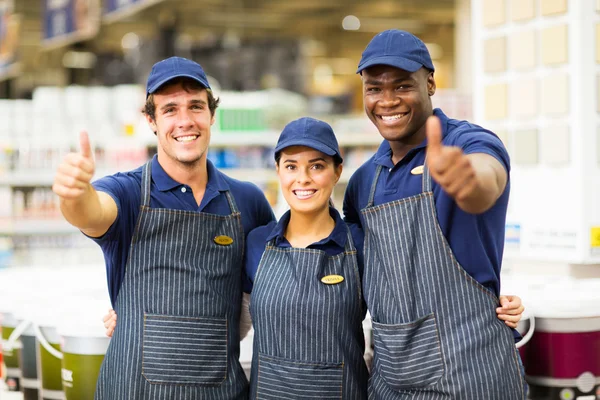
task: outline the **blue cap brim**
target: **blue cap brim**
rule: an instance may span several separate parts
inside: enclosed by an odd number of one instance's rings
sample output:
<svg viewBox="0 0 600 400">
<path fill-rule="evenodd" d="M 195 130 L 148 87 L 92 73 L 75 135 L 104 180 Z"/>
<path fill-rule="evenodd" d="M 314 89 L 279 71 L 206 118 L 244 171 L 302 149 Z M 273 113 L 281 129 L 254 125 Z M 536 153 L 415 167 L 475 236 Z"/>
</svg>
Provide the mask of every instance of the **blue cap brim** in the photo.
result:
<svg viewBox="0 0 600 400">
<path fill-rule="evenodd" d="M 148 88 L 147 95 L 155 93 L 159 88 L 169 81 L 170 81 L 177 78 L 184 77 L 189 78 L 196 81 L 206 88 L 210 90 L 210 87 L 207 81 L 204 81 L 195 76 L 187 74 L 175 74 L 154 84 L 151 88 Z"/>
<path fill-rule="evenodd" d="M 330 147 L 325 145 L 318 141 L 310 139 L 304 138 L 299 138 L 291 140 L 285 141 L 281 143 L 278 143 L 274 150 L 274 153 L 277 153 L 286 148 L 293 146 L 303 146 L 311 148 L 319 151 L 329 156 L 336 156 L 342 159 L 341 155 L 336 151 Z"/>
<path fill-rule="evenodd" d="M 396 56 L 382 56 L 378 57 L 370 58 L 359 65 L 356 74 L 361 73 L 365 69 L 375 65 L 386 65 L 401 69 L 410 72 L 414 72 L 418 70 L 424 66 L 421 63 L 404 58 Z"/>
</svg>

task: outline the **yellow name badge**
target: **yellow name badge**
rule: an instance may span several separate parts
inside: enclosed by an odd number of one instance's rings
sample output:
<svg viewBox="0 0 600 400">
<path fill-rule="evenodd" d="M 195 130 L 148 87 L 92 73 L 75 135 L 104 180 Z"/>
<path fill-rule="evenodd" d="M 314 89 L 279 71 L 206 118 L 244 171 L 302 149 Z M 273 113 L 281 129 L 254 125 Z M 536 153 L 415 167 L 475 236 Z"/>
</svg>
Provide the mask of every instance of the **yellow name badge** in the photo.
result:
<svg viewBox="0 0 600 400">
<path fill-rule="evenodd" d="M 216 236 L 213 240 L 216 244 L 223 246 L 227 246 L 232 244 L 233 243 L 233 239 L 231 237 L 224 235 L 218 235 L 220 236 Z"/>
<path fill-rule="evenodd" d="M 411 170 L 411 174 L 416 175 L 418 175 L 423 174 L 424 170 L 424 166 L 423 165 L 415 167 Z"/>
<path fill-rule="evenodd" d="M 328 275 L 321 278 L 321 282 L 325 284 L 332 285 L 338 284 L 344 281 L 344 277 L 339 275 Z"/>
</svg>

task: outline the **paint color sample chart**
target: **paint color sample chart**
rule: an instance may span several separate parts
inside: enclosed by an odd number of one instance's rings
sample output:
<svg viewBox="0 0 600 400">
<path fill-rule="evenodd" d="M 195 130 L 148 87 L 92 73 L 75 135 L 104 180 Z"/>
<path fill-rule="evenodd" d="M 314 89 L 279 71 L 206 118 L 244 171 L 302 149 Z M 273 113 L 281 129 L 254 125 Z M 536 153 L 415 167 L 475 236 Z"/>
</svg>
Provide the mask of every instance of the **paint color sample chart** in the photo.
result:
<svg viewBox="0 0 600 400">
<path fill-rule="evenodd" d="M 558 261 L 569 263 L 600 264 L 600 246 L 593 233 L 600 229 L 600 54 L 600 2 L 593 0 L 473 0 L 471 9 L 473 25 L 474 121 L 496 132 L 505 144 L 511 157 L 511 198 L 507 223 L 506 258 Z"/>
</svg>

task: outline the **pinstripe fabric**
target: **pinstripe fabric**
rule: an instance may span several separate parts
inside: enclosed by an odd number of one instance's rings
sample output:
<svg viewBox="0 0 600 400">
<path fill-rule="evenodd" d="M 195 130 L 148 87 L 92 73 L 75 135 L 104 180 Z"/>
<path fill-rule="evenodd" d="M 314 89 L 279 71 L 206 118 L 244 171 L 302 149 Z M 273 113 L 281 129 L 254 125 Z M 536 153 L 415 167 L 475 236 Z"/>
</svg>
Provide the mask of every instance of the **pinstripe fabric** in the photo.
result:
<svg viewBox="0 0 600 400">
<path fill-rule="evenodd" d="M 124 281 L 115 306 L 119 321 L 102 366 L 96 391 L 96 400 L 242 399 L 247 397 L 247 381 L 239 362 L 239 318 L 241 299 L 241 272 L 244 244 L 244 235 L 239 212 L 232 196 L 226 192 L 232 212 L 229 216 L 220 216 L 204 213 L 165 209 L 150 209 L 151 168 L 149 163 L 144 167 L 142 183 L 142 205 L 131 247 Z M 217 245 L 212 239 L 220 235 L 233 237 L 233 244 L 226 246 Z"/>
<path fill-rule="evenodd" d="M 369 399 L 414 399 L 507 400 L 525 399 L 523 378 L 511 330 L 496 317 L 495 309 L 499 303 L 495 296 L 466 273 L 456 260 L 439 227 L 437 221 L 429 171 L 425 168 L 423 175 L 423 194 L 373 207 L 375 185 L 381 170 L 381 165 L 376 172 L 367 207 L 362 211 L 365 234 L 365 265 L 363 285 L 367 304 L 373 320 L 375 353 L 373 369 L 369 384 Z"/>
<path fill-rule="evenodd" d="M 272 240 L 267 246 L 261 260 L 252 291 L 250 307 L 255 331 L 250 394 L 251 399 L 366 399 L 368 372 L 363 358 L 364 350 L 364 336 L 361 323 L 364 315 L 362 295 L 355 247 L 348 231 L 348 238 L 344 253 L 331 257 L 321 250 L 275 247 Z M 321 282 L 322 277 L 333 274 L 343 276 L 345 281 L 334 285 L 328 285 Z"/>
</svg>

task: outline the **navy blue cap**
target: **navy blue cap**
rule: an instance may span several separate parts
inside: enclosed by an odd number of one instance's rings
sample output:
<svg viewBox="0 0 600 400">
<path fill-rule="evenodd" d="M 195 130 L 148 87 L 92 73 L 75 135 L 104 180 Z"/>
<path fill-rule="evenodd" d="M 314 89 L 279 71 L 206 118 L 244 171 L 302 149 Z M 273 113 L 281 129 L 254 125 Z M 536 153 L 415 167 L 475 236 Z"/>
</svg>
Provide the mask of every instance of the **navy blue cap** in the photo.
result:
<svg viewBox="0 0 600 400">
<path fill-rule="evenodd" d="M 177 57 L 171 57 L 154 64 L 147 81 L 147 95 L 154 93 L 163 85 L 174 78 L 185 77 L 195 80 L 207 89 L 210 89 L 207 77 L 202 67 L 197 63 L 188 59 Z"/>
<path fill-rule="evenodd" d="M 287 124 L 284 128 L 280 135 L 276 146 L 274 150 L 275 154 L 279 153 L 282 149 L 292 146 L 305 146 L 319 151 L 327 155 L 337 158 L 341 161 L 343 160 L 340 154 L 338 143 L 332 128 L 328 123 L 309 117 L 303 117 Z"/>
<path fill-rule="evenodd" d="M 410 72 L 414 72 L 424 67 L 434 72 L 434 67 L 428 50 L 424 43 L 419 38 L 408 32 L 394 29 L 384 31 L 378 34 L 372 39 L 363 52 L 358 66 L 357 73 L 361 73 L 366 68 L 376 65 L 386 65 L 394 67 Z"/>
</svg>

